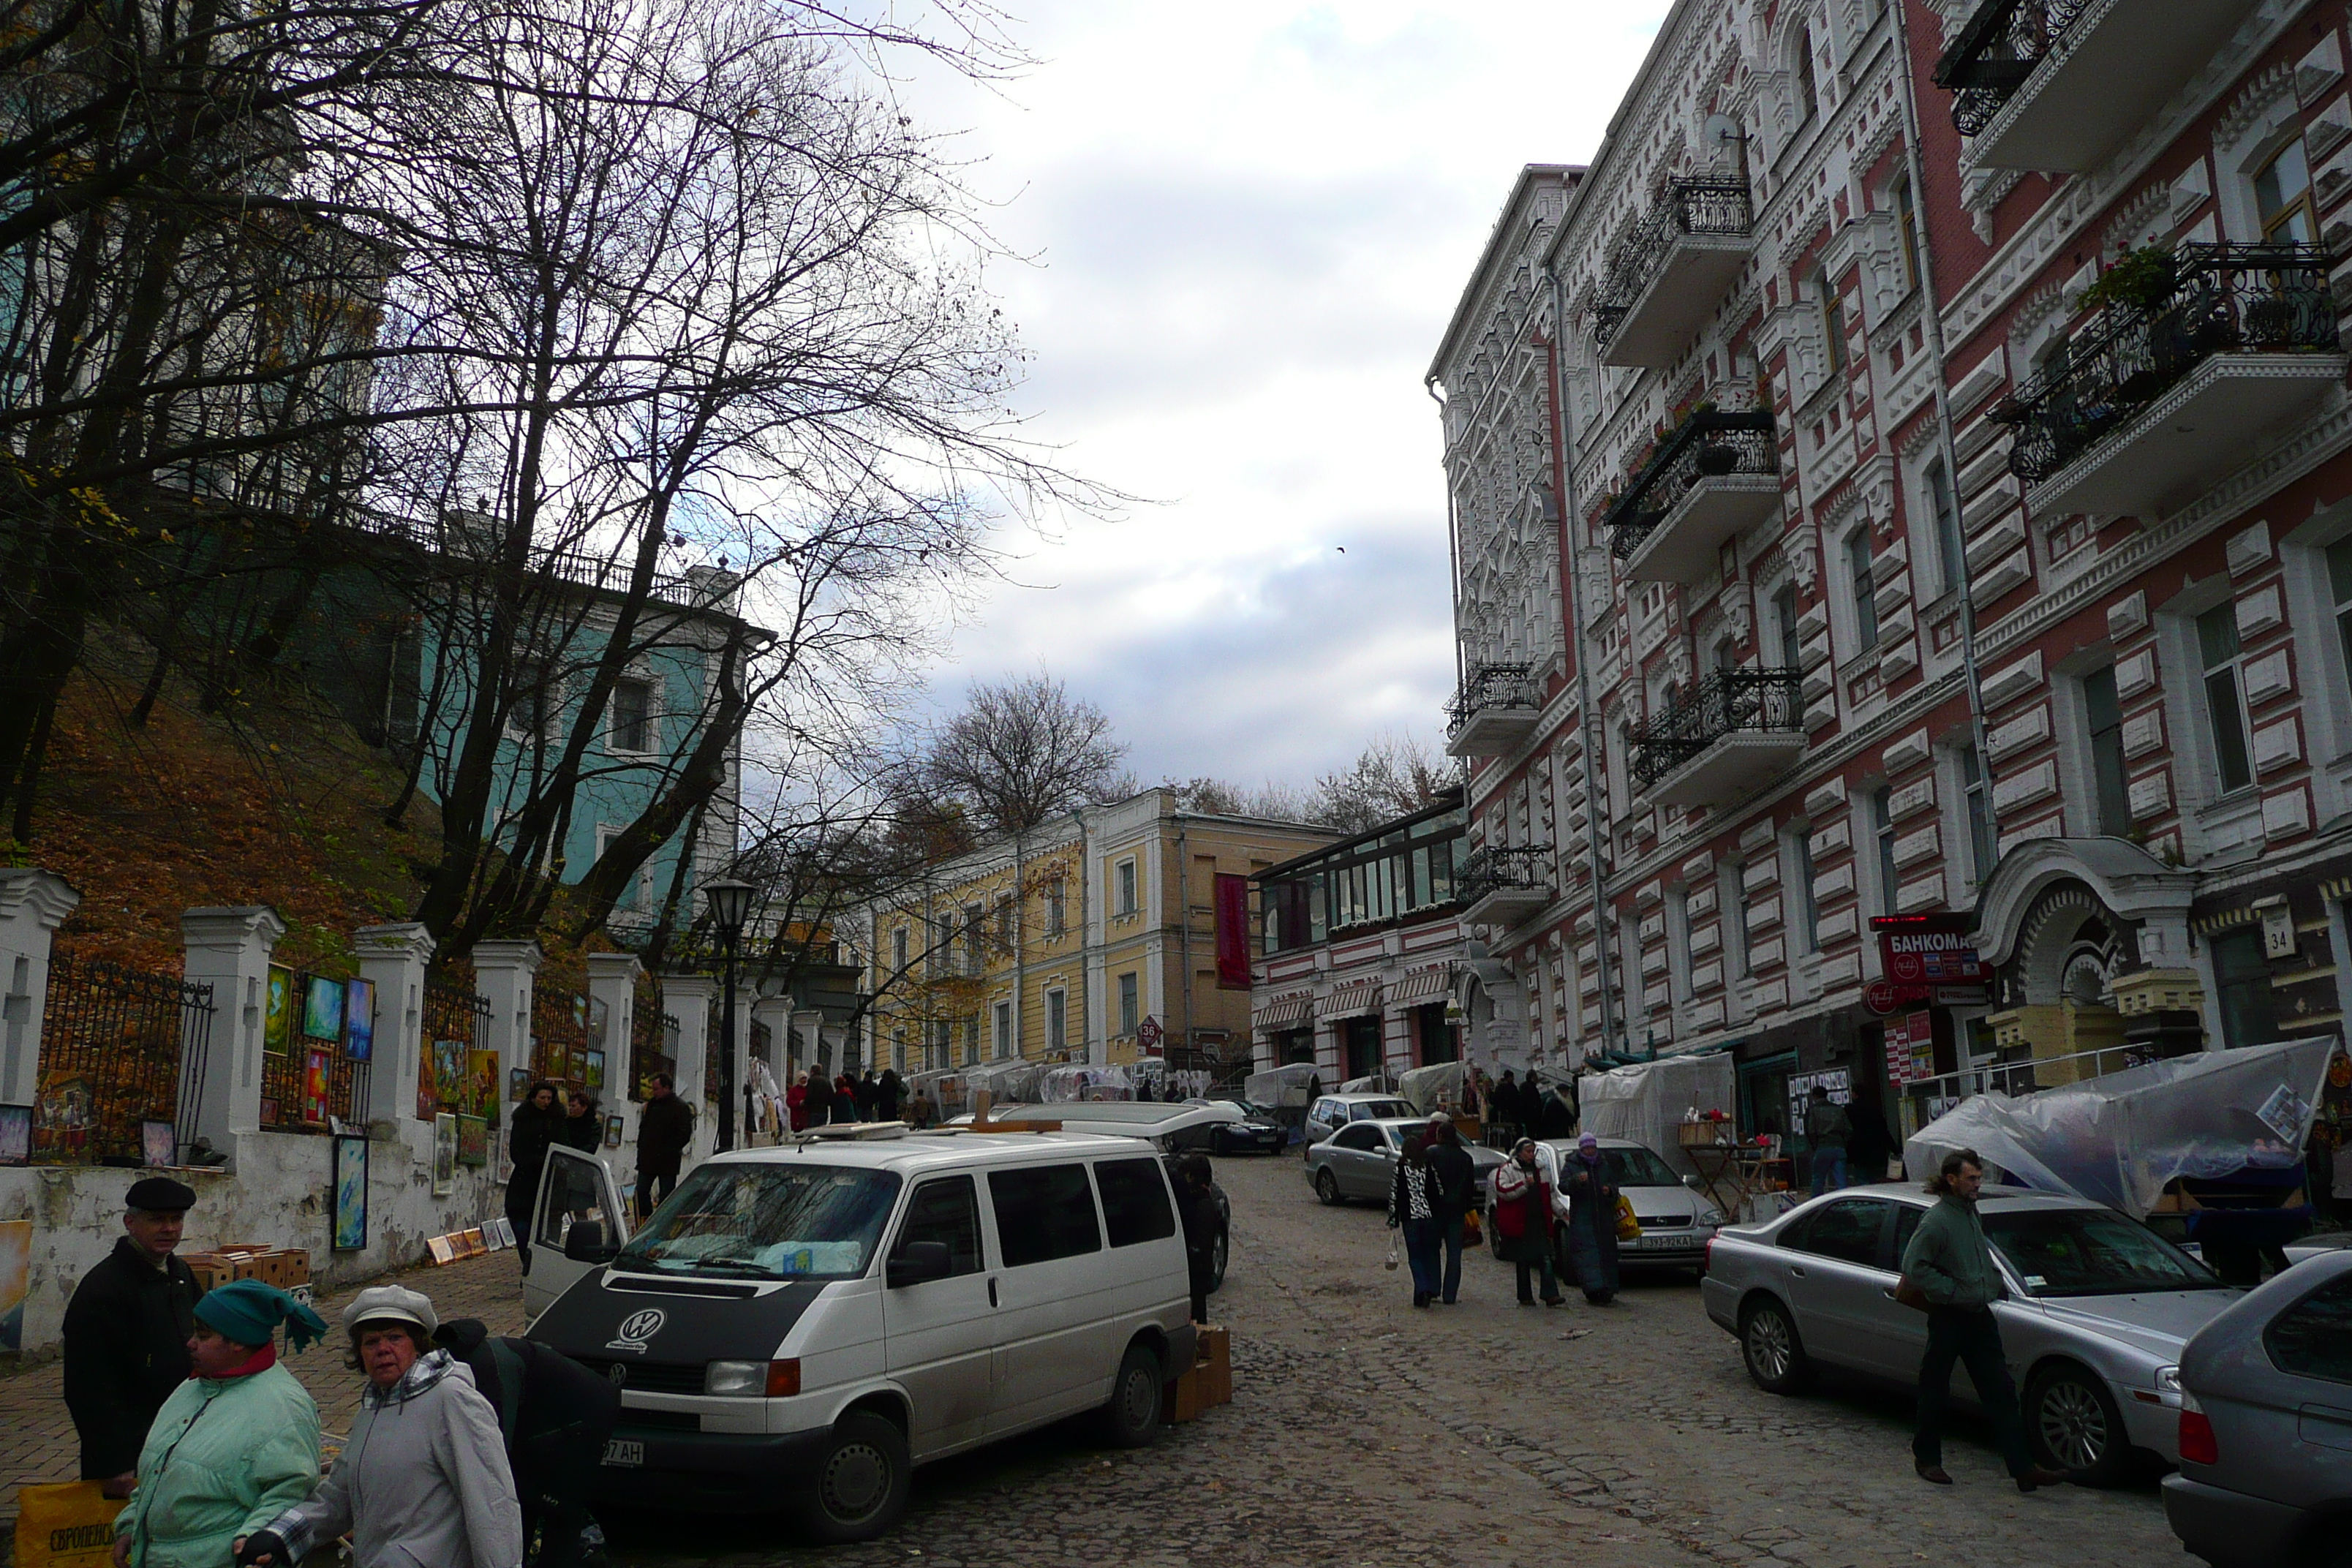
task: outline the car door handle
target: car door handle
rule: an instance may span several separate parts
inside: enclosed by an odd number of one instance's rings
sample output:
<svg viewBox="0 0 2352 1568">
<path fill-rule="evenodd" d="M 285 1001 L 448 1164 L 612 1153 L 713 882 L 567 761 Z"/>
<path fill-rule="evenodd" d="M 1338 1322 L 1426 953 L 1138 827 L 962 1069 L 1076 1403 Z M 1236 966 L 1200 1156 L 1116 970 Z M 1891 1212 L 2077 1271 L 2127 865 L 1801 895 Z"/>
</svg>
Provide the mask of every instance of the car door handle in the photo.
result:
<svg viewBox="0 0 2352 1568">
<path fill-rule="evenodd" d="M 999 1305 L 997 1281 L 992 1277 L 987 1283 L 988 1296 L 992 1308 L 995 1308 Z"/>
<path fill-rule="evenodd" d="M 1791 1266 L 1790 1271 L 1792 1277 L 1799 1278 L 1806 1278 L 1806 1271 L 1801 1266 Z"/>
</svg>

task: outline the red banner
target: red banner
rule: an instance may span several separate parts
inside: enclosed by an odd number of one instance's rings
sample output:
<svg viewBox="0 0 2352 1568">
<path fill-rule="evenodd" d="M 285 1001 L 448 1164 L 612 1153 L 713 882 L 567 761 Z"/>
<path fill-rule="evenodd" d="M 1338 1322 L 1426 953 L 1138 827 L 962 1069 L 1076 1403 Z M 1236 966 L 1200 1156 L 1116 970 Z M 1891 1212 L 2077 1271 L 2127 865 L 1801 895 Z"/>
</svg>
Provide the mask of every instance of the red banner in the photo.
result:
<svg viewBox="0 0 2352 1568">
<path fill-rule="evenodd" d="M 1248 878 L 1236 874 L 1216 874 L 1213 880 L 1214 938 L 1219 987 L 1247 991 L 1252 984 L 1249 930 Z"/>
</svg>

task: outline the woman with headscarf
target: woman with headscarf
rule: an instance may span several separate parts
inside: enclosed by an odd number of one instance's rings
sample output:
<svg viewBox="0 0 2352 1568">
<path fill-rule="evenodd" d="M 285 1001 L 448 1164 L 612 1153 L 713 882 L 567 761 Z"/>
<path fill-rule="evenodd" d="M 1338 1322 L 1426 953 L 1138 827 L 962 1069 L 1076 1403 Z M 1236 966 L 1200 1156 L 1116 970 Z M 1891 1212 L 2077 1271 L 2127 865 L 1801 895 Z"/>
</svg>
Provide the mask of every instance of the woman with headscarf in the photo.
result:
<svg viewBox="0 0 2352 1568">
<path fill-rule="evenodd" d="M 788 1084 L 784 1096 L 787 1118 L 791 1131 L 796 1132 L 803 1131 L 807 1124 L 807 1101 L 809 1091 L 807 1082 L 803 1079 L 794 1079 Z"/>
<path fill-rule="evenodd" d="M 289 1352 L 303 1349 L 325 1334 L 326 1323 L 282 1290 L 249 1279 L 216 1289 L 196 1301 L 188 1348 L 192 1374 L 165 1399 L 146 1436 L 130 1502 L 116 1519 L 112 1558 L 119 1568 L 222 1568 L 240 1540 L 310 1494 L 318 1481 L 320 1422 L 315 1404 L 299 1381 L 278 1363 L 273 1335 L 283 1322 Z"/>
<path fill-rule="evenodd" d="M 531 1220 L 548 1151 L 564 1128 L 565 1118 L 555 1084 L 541 1079 L 532 1083 L 522 1102 L 517 1106 L 510 1119 L 509 1149 L 514 1168 L 506 1186 L 505 1211 L 514 1233 L 520 1265 L 529 1269 Z"/>
<path fill-rule="evenodd" d="M 306 1500 L 285 1511 L 242 1543 L 239 1568 L 287 1568 L 347 1531 L 352 1538 L 356 1568 L 520 1568 L 524 1549 L 520 1513 L 498 1413 L 477 1388 L 469 1367 L 431 1344 L 438 1319 L 428 1298 L 397 1285 L 363 1289 L 341 1314 L 355 1365 L 368 1379 L 348 1439 L 334 1469 Z"/>
<path fill-rule="evenodd" d="M 1536 1304 L 1531 1271 L 1540 1270 L 1543 1304 L 1559 1306 L 1566 1299 L 1559 1293 L 1553 1265 L 1553 1192 L 1537 1159 L 1537 1146 L 1531 1139 L 1520 1138 L 1514 1146 L 1511 1160 L 1494 1173 L 1494 1200 L 1500 1256 L 1517 1265 L 1517 1293 L 1519 1305 Z"/>
<path fill-rule="evenodd" d="M 1589 1302 L 1598 1306 L 1610 1304 L 1620 1287 L 1617 1228 L 1620 1205 L 1620 1188 L 1598 1145 L 1597 1136 L 1588 1131 L 1580 1137 L 1576 1152 L 1562 1173 L 1561 1184 L 1568 1202 L 1568 1250 L 1570 1265 Z"/>
<path fill-rule="evenodd" d="M 1443 1233 L 1444 1184 L 1430 1163 L 1427 1135 L 1417 1131 L 1407 1137 L 1389 1195 L 1388 1225 L 1392 1228 L 1402 1228 L 1413 1286 L 1412 1306 L 1424 1309 L 1440 1291 L 1438 1245 Z"/>
</svg>

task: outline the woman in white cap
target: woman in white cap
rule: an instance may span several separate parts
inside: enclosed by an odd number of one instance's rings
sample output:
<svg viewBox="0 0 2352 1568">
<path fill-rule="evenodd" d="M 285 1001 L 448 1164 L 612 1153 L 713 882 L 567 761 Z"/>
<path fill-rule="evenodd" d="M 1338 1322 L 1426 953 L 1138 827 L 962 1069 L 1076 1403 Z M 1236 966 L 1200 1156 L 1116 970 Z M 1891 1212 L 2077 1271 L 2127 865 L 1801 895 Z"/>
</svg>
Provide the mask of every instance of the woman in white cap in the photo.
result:
<svg viewBox="0 0 2352 1568">
<path fill-rule="evenodd" d="M 497 1414 L 475 1386 L 470 1369 L 431 1343 L 438 1320 L 427 1297 L 398 1286 L 380 1286 L 362 1291 L 340 1315 L 352 1347 L 353 1363 L 368 1380 L 348 1441 L 328 1478 L 310 1497 L 244 1541 L 236 1562 L 259 1568 L 281 1568 L 301 1561 L 315 1545 L 352 1533 L 357 1568 L 406 1568 L 421 1563 L 439 1568 L 521 1568 L 524 1548 L 520 1510 Z"/>
</svg>

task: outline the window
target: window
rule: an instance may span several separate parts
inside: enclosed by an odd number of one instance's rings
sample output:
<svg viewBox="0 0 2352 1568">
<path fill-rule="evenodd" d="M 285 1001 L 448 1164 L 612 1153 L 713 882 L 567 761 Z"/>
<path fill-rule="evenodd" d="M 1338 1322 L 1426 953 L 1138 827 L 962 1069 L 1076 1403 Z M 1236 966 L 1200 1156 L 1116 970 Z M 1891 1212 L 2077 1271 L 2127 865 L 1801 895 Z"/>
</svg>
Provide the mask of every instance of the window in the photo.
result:
<svg viewBox="0 0 2352 1568">
<path fill-rule="evenodd" d="M 975 1184 L 971 1175 L 934 1179 L 915 1188 L 892 1255 L 904 1256 L 912 1242 L 936 1242 L 947 1247 L 950 1276 L 976 1273 L 984 1268 Z"/>
<path fill-rule="evenodd" d="M 2257 212 L 2264 241 L 2273 243 L 2308 245 L 2315 241 L 2317 231 L 2306 153 L 2299 135 L 2282 148 L 2258 171 L 2254 178 Z"/>
<path fill-rule="evenodd" d="M 1781 668 L 1791 669 L 1801 667 L 1801 637 L 1797 602 L 1797 591 L 1793 584 L 1786 584 L 1774 593 L 1771 602 L 1774 613 L 1774 632 L 1779 641 Z"/>
<path fill-rule="evenodd" d="M 518 662 L 509 672 L 508 725 L 510 733 L 527 739 L 543 737 L 548 726 L 551 680 L 543 667 L 532 662 Z"/>
<path fill-rule="evenodd" d="M 1351 1123 L 1335 1134 L 1332 1140 L 1334 1147 L 1354 1151 L 1370 1152 L 1381 1149 L 1385 1142 L 1379 1126 L 1369 1123 Z"/>
<path fill-rule="evenodd" d="M 1010 1268 L 1097 1252 L 1102 1248 L 1093 1194 L 1083 1164 L 1064 1164 L 989 1173 L 989 1180 L 1003 1265 Z"/>
<path fill-rule="evenodd" d="M 2259 928 L 2242 928 L 2218 933 L 2211 938 L 2211 955 L 2225 1047 L 2234 1048 L 2270 1042 L 2278 1038 L 2268 962 Z"/>
<path fill-rule="evenodd" d="M 909 955 L 909 930 L 906 925 L 901 925 L 893 930 L 891 938 L 892 967 L 894 974 L 904 974 L 908 966 Z"/>
<path fill-rule="evenodd" d="M 1997 859 L 1994 828 L 1986 778 L 1979 757 L 1972 746 L 1960 752 L 1969 837 L 1972 858 L 1971 872 L 1974 880 L 1980 884 L 1990 877 Z"/>
<path fill-rule="evenodd" d="M 1149 1158 L 1102 1161 L 1093 1167 L 1101 1199 L 1108 1244 L 1113 1249 L 1175 1236 L 1177 1224 L 1160 1163 Z"/>
<path fill-rule="evenodd" d="M 1849 1199 L 1832 1203 L 1811 1215 L 1809 1221 L 1794 1230 L 1784 1244 L 1797 1250 L 1864 1267 L 1880 1268 L 1879 1243 L 1889 1205 L 1881 1199 Z"/>
<path fill-rule="evenodd" d="M 1816 273 L 1815 282 L 1824 339 L 1825 372 L 1830 374 L 1841 374 L 1845 366 L 1845 336 L 1842 317 L 1842 299 L 1825 269 Z M 1810 68 L 1811 57 L 1809 51 L 1804 57 Z"/>
<path fill-rule="evenodd" d="M 1748 897 L 1747 887 L 1747 868 L 1743 863 L 1729 867 L 1727 880 L 1731 904 L 1732 928 L 1736 947 L 1733 958 L 1737 973 L 1743 976 L 1751 973 Z"/>
<path fill-rule="evenodd" d="M 1066 899 L 1065 883 L 1058 876 L 1047 883 L 1045 889 L 1046 936 L 1050 940 L 1059 940 L 1066 934 Z"/>
<path fill-rule="evenodd" d="M 1873 546 L 1871 528 L 1866 524 L 1851 534 L 1845 546 L 1856 637 L 1856 652 L 1874 647 L 1880 635 L 1874 603 L 1874 582 L 1872 566 Z"/>
<path fill-rule="evenodd" d="M 608 749 L 615 752 L 644 754 L 653 751 L 651 717 L 652 688 L 648 682 L 637 679 L 621 679 L 614 685 L 609 706 L 607 738 Z"/>
<path fill-rule="evenodd" d="M 2352 537 L 2327 547 L 2326 558 L 2330 594 L 2335 609 L 2341 649 L 2348 679 L 2352 679 Z"/>
<path fill-rule="evenodd" d="M 1948 594 L 1959 590 L 1965 579 L 1965 563 L 1960 515 L 1949 474 L 1940 458 L 1928 464 L 1926 474 L 1936 539 L 1941 593 Z"/>
<path fill-rule="evenodd" d="M 2352 1384 L 2352 1275 L 2341 1275 L 2275 1317 L 2264 1333 L 2264 1346 L 2273 1364 L 2283 1373 Z"/>
<path fill-rule="evenodd" d="M 1013 951 L 1015 931 L 1015 906 L 1013 899 L 1009 895 L 1000 895 L 995 901 L 994 913 L 994 945 L 999 954 L 1009 954 Z"/>
<path fill-rule="evenodd" d="M 2245 739 L 2246 726 L 2238 667 L 2239 643 L 2234 605 L 2225 603 L 2197 616 L 2195 624 L 2203 678 L 2206 715 L 2221 792 L 2227 793 L 2246 787 L 2252 782 Z"/>
<path fill-rule="evenodd" d="M 1118 1033 L 1123 1037 L 1135 1035 L 1139 1023 L 1139 974 L 1130 971 L 1118 976 Z"/>
<path fill-rule="evenodd" d="M 1136 914 L 1139 909 L 1138 882 L 1138 864 L 1133 858 L 1118 861 L 1116 868 L 1116 912 L 1124 916 Z"/>
<path fill-rule="evenodd" d="M 962 905 L 965 973 L 974 975 L 980 974 L 984 968 L 985 950 L 985 937 L 982 905 L 975 902 Z"/>
<path fill-rule="evenodd" d="M 998 1002 L 992 1007 L 993 1038 L 993 1055 L 998 1059 L 1005 1059 L 1013 1054 L 1013 1007 L 1011 1002 Z"/>
<path fill-rule="evenodd" d="M 1049 1054 L 1058 1054 L 1066 1047 L 1066 991 L 1060 988 L 1045 992 L 1046 1047 Z"/>
<path fill-rule="evenodd" d="M 1819 951 L 1818 913 L 1813 886 L 1815 878 L 1810 830 L 1795 833 L 1791 838 L 1795 862 L 1795 873 L 1804 947 L 1807 952 Z"/>
<path fill-rule="evenodd" d="M 1820 113 L 1820 100 L 1815 65 L 1809 29 L 1800 29 L 1794 52 L 1795 58 L 1792 63 L 1796 73 L 1797 102 L 1800 127 L 1810 122 Z"/>
<path fill-rule="evenodd" d="M 1875 842 L 1883 912 L 1893 913 L 1895 909 L 1897 877 L 1895 856 L 1896 831 L 1891 814 L 1891 787 L 1882 786 L 1870 794 L 1871 817 Z"/>
<path fill-rule="evenodd" d="M 638 874 L 616 892 L 614 901 L 615 910 L 632 912 L 642 912 L 650 898 L 652 868 L 648 862 L 639 868 Z M 614 841 L 627 832 L 625 826 L 599 825 L 595 833 L 595 858 L 601 862 Z"/>
<path fill-rule="evenodd" d="M 1909 181 L 1906 177 L 1895 184 L 1893 192 L 1893 206 L 1897 221 L 1900 252 L 1903 267 L 1906 291 L 1916 289 L 1920 281 L 1919 246 L 1915 200 Z"/>
<path fill-rule="evenodd" d="M 2109 836 L 2126 835 L 2131 823 L 2122 733 L 2122 721 L 2113 667 L 2108 667 L 2088 673 L 2082 682 L 2093 765 L 2097 832 Z"/>
<path fill-rule="evenodd" d="M 982 1051 L 982 1020 L 975 1016 L 965 1020 L 965 1066 L 976 1066 L 980 1063 Z"/>
</svg>

